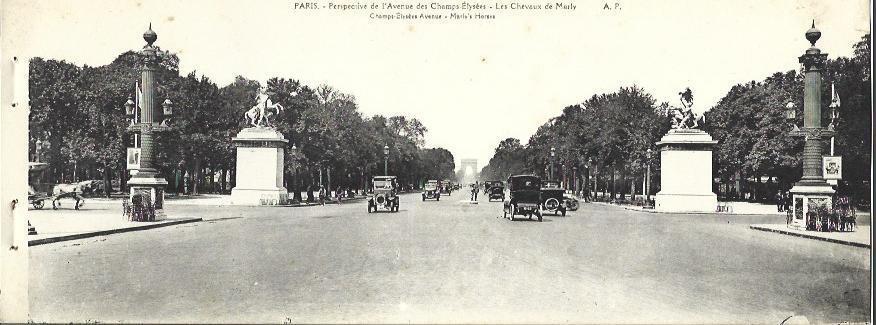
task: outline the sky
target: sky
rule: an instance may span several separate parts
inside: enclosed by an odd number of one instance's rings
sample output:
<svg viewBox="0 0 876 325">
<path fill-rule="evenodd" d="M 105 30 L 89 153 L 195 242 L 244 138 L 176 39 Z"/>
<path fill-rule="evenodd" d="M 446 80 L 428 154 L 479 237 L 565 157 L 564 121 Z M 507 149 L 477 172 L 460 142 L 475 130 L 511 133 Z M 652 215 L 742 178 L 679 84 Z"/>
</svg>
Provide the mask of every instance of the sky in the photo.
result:
<svg viewBox="0 0 876 325">
<path fill-rule="evenodd" d="M 560 114 L 564 106 L 579 104 L 593 95 L 635 85 L 652 94 L 657 101 L 678 105 L 678 92 L 689 86 L 694 92 L 694 111 L 702 112 L 715 104 L 734 84 L 763 79 L 774 72 L 799 69 L 797 58 L 810 46 L 803 35 L 814 19 L 823 36 L 817 46 L 832 57 L 852 55 L 852 45 L 869 31 L 871 9 L 868 0 L 795 1 L 789 0 L 570 1 L 577 7 L 571 11 L 485 11 L 497 15 L 492 21 L 446 21 L 370 20 L 370 12 L 393 13 L 385 11 L 296 10 L 292 1 L 207 1 L 3 0 L 0 36 L 10 39 L 16 55 L 59 59 L 96 66 L 110 63 L 119 53 L 143 47 L 142 35 L 150 23 L 159 36 L 156 44 L 179 55 L 181 72 L 205 75 L 223 87 L 239 75 L 262 82 L 272 77 L 294 78 L 312 86 L 327 84 L 356 97 L 363 115 L 404 115 L 420 119 L 427 126 L 426 147 L 446 147 L 458 159 L 475 158 L 484 167 L 500 140 L 513 136 L 525 143 L 541 124 Z M 333 3 L 383 3 L 387 0 L 338 0 Z M 490 1 L 483 4 L 515 3 L 540 4 L 544 1 Z M 463 3 L 455 0 L 422 0 L 450 4 Z M 414 3 L 409 0 L 397 0 L 393 3 Z"/>
</svg>

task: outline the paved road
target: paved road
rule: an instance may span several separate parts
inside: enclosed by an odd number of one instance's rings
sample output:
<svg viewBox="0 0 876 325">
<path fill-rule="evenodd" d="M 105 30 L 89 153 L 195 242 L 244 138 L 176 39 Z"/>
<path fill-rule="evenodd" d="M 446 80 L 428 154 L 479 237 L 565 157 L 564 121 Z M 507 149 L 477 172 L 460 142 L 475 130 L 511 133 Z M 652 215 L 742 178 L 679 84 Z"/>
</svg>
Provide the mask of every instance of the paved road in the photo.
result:
<svg viewBox="0 0 876 325">
<path fill-rule="evenodd" d="M 464 204 L 467 194 L 459 192 L 438 202 L 421 202 L 418 195 L 403 195 L 400 213 L 367 214 L 365 202 L 310 208 L 263 208 L 170 206 L 170 214 L 197 215 L 211 220 L 200 223 L 31 247 L 31 311 L 34 321 L 169 322 L 495 322 L 518 323 L 549 322 L 597 322 L 674 323 L 731 322 L 778 323 L 792 314 L 805 315 L 812 322 L 864 321 L 870 318 L 870 250 L 750 230 L 748 223 L 782 223 L 782 216 L 665 215 L 630 211 L 598 204 L 586 204 L 566 217 L 546 217 L 545 222 L 502 220 L 500 203 Z"/>
</svg>

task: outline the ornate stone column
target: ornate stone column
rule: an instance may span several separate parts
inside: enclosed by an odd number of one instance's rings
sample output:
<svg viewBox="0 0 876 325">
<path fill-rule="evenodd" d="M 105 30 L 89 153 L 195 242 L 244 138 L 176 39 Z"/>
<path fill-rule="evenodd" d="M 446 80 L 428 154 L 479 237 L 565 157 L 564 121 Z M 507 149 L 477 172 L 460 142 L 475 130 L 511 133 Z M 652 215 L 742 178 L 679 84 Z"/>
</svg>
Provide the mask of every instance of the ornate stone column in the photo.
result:
<svg viewBox="0 0 876 325">
<path fill-rule="evenodd" d="M 821 116 L 822 110 L 821 97 L 822 75 L 827 57 L 827 53 L 822 53 L 815 45 L 822 33 L 812 23 L 812 27 L 804 34 L 812 46 L 798 59 L 804 70 L 804 128 L 792 130 L 791 135 L 805 138 L 803 154 L 803 175 L 800 181 L 796 183 L 790 191 L 793 197 L 792 208 L 793 217 L 790 225 L 795 228 L 806 228 L 806 216 L 810 211 L 810 206 L 814 207 L 820 205 L 832 206 L 832 196 L 835 190 L 823 179 L 822 168 L 822 159 L 823 141 L 828 138 L 834 133 L 832 129 L 822 128 Z"/>
<path fill-rule="evenodd" d="M 128 131 L 140 133 L 141 150 L 140 157 L 140 167 L 137 172 L 127 183 L 130 189 L 130 195 L 132 199 L 135 194 L 148 194 L 156 211 L 155 220 L 167 219 L 163 207 L 165 186 L 169 183 L 162 177 L 158 176 L 158 172 L 153 165 L 155 156 L 154 133 L 164 131 L 167 127 L 157 122 L 154 102 L 155 92 L 155 82 L 154 73 L 159 60 L 156 49 L 152 44 L 157 40 L 157 35 L 151 28 L 151 23 L 149 29 L 142 35 L 147 44 L 143 49 L 144 63 L 141 73 L 142 97 L 140 112 L 140 122 L 131 126 Z"/>
</svg>

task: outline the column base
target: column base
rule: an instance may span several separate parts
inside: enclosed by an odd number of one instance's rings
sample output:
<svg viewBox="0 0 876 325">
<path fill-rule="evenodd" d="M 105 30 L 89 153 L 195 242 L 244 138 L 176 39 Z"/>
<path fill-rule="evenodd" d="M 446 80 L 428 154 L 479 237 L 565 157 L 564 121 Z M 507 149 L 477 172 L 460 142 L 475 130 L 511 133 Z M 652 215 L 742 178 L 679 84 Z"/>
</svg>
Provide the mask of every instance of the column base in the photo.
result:
<svg viewBox="0 0 876 325">
<path fill-rule="evenodd" d="M 143 178 L 133 177 L 128 182 L 130 193 L 129 199 L 130 201 L 135 193 L 143 193 L 149 195 L 152 205 L 155 210 L 154 221 L 159 221 L 166 220 L 167 216 L 163 209 L 164 197 L 164 190 L 168 182 L 162 178 Z"/>
<path fill-rule="evenodd" d="M 288 193 L 285 188 L 263 189 L 251 189 L 233 188 L 231 195 L 231 205 L 246 205 L 250 206 L 269 205 L 282 205 L 287 203 L 288 199 Z"/>
<path fill-rule="evenodd" d="M 789 191 L 792 196 L 792 218 L 789 226 L 795 229 L 803 230 L 807 230 L 807 216 L 810 211 L 810 205 L 825 205 L 832 208 L 833 204 L 832 199 L 835 191 L 830 185 L 823 181 L 821 182 L 798 182 Z"/>
<path fill-rule="evenodd" d="M 656 193 L 655 200 L 655 210 L 663 212 L 697 212 L 708 213 L 715 212 L 717 207 L 717 195 L 713 193 L 696 194 L 684 193 L 661 193 Z"/>
</svg>

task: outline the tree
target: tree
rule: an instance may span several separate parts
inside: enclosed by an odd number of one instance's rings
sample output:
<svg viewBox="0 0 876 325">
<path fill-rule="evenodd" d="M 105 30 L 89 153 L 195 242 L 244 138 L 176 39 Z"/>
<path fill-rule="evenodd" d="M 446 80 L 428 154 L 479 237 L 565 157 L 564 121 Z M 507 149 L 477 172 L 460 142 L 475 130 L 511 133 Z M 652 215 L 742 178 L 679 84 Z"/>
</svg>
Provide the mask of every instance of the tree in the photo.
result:
<svg viewBox="0 0 876 325">
<path fill-rule="evenodd" d="M 704 128 L 719 142 L 716 147 L 718 175 L 724 180 L 754 177 L 759 181 L 761 176 L 777 177 L 780 187 L 788 188 L 801 177 L 801 158 L 803 139 L 789 136 L 790 126 L 784 119 L 787 102 L 793 102 L 797 108 L 795 124 L 802 125 L 803 75 L 794 71 L 778 72 L 759 82 L 755 81 L 736 85 L 708 112 Z M 841 57 L 827 61 L 822 92 L 823 126 L 830 124 L 827 108 L 830 100 L 830 85 L 834 82 L 843 101 L 840 118 L 837 122 L 836 148 L 838 154 L 844 156 L 844 181 L 838 190 L 844 194 L 851 194 L 861 200 L 868 201 L 871 138 L 870 73 L 869 57 L 870 35 L 866 34 L 855 46 L 855 58 Z"/>
</svg>

